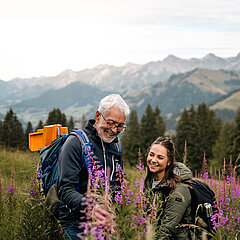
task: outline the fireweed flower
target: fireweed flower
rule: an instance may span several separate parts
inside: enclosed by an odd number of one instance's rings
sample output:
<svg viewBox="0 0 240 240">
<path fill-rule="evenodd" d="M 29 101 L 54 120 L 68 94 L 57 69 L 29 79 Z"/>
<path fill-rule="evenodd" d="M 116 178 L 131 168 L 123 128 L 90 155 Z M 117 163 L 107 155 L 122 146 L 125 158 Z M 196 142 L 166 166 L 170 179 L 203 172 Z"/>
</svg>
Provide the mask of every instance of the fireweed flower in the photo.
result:
<svg viewBox="0 0 240 240">
<path fill-rule="evenodd" d="M 63 230 L 61 226 L 60 227 L 58 232 L 61 236 L 63 234 Z"/>
<path fill-rule="evenodd" d="M 208 179 L 209 178 L 208 173 L 209 172 L 203 172 L 205 173 L 201 174 L 201 178 L 204 179 Z"/>
<path fill-rule="evenodd" d="M 89 158 L 91 158 L 92 165 L 88 168 L 89 176 L 88 189 L 86 195 L 86 201 L 87 205 L 82 212 L 86 216 L 82 216 L 79 228 L 81 229 L 78 237 L 89 237 L 92 239 L 105 239 L 106 234 L 108 234 L 106 229 L 106 225 L 104 222 L 99 226 L 96 227 L 95 224 L 94 219 L 92 219 L 92 212 L 94 205 L 100 201 L 101 202 L 105 198 L 105 206 L 110 206 L 110 198 L 112 194 L 108 183 L 109 176 L 108 168 L 105 172 L 102 166 L 99 165 L 99 162 L 93 160 L 93 156 L 89 154 Z"/>
<path fill-rule="evenodd" d="M 11 195 L 15 195 L 13 194 L 17 192 L 16 191 L 17 187 L 15 185 L 14 187 L 10 185 L 8 187 L 8 194 Z"/>
<path fill-rule="evenodd" d="M 115 196 L 115 200 L 117 204 L 122 205 L 123 204 L 123 200 L 122 195 L 120 191 L 116 192 Z"/>
<path fill-rule="evenodd" d="M 137 226 L 137 221 L 135 221 L 139 218 L 136 216 L 132 216 L 132 224 L 131 222 L 130 226 Z"/>
<path fill-rule="evenodd" d="M 141 161 L 137 166 L 136 164 L 137 170 L 138 174 L 140 172 L 144 172 L 144 165 Z"/>
<path fill-rule="evenodd" d="M 29 194 L 31 197 L 35 196 L 36 192 L 35 190 L 31 189 L 29 190 Z"/>
<path fill-rule="evenodd" d="M 240 231 L 240 223 L 239 210 L 238 210 L 240 198 L 239 195 L 239 184 L 236 182 L 238 181 L 236 177 L 228 176 L 230 175 L 221 174 L 222 177 L 220 181 L 220 178 L 217 185 L 217 183 L 215 183 L 215 187 L 214 189 L 216 194 L 217 204 L 219 208 L 219 212 L 213 215 L 211 219 L 213 223 L 214 227 L 215 230 L 220 229 L 224 230 L 225 234 L 230 234 L 229 237 L 236 238 L 231 236 L 231 232 L 234 233 L 239 233 Z M 220 176 L 220 172 L 219 170 L 219 174 Z"/>
<path fill-rule="evenodd" d="M 1 183 L 0 186 L 0 201 L 3 201 L 2 194 Z M 0 178 L 0 180 L 1 180 L 1 179 Z"/>
<path fill-rule="evenodd" d="M 134 216 L 132 218 L 132 223 L 129 225 L 134 226 L 138 226 L 143 224 L 147 219 L 142 217 Z"/>
<path fill-rule="evenodd" d="M 0 172 L 0 201 L 2 201 L 3 200 L 2 195 L 2 183 L 1 174 L 1 170 Z"/>
<path fill-rule="evenodd" d="M 146 218 L 138 218 L 138 224 L 141 224 L 146 221 Z"/>
</svg>

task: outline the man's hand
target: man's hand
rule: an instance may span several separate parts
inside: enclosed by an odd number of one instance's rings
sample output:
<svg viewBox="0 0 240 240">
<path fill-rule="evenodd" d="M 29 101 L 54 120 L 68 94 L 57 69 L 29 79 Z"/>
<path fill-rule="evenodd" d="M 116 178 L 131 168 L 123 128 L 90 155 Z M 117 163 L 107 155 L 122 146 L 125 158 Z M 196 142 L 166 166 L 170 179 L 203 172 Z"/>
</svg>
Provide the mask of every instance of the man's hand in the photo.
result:
<svg viewBox="0 0 240 240">
<path fill-rule="evenodd" d="M 92 213 L 92 217 L 94 221 L 95 220 L 94 224 L 96 224 L 96 226 L 102 226 L 106 227 L 110 232 L 111 230 L 111 229 L 115 224 L 115 216 L 112 214 L 108 212 L 108 211 L 98 204 L 96 204 L 93 209 Z"/>
</svg>

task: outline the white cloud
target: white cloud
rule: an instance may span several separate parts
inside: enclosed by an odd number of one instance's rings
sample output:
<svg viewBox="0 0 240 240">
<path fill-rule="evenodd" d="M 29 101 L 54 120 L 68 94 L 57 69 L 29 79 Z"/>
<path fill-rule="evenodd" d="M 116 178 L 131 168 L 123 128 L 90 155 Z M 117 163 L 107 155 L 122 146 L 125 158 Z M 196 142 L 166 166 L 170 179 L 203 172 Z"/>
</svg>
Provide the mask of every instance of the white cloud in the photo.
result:
<svg viewBox="0 0 240 240">
<path fill-rule="evenodd" d="M 147 1 L 143 0 L 87 0 L 34 0 L 1 0 L 0 19 L 51 20 L 77 20 L 85 22 L 109 24 L 109 22 L 123 24 L 125 23 L 134 24 L 138 23 L 143 24 L 159 24 L 178 20 L 184 22 L 188 21 L 221 23 L 228 24 L 240 24 L 240 5 L 238 0 L 203 0 L 199 1 L 185 0 L 173 0 L 169 1 L 161 0 L 151 0 Z"/>
<path fill-rule="evenodd" d="M 196 57 L 202 57 L 210 52 L 223 57 L 235 56 L 239 52 L 240 28 L 240 5 L 237 0 L 222 1 L 204 0 L 200 1 L 180 0 L 165 1 L 161 0 L 120 0 L 71 0 L 65 1 L 57 0 L 0 0 L 0 29 L 1 33 L 0 44 L 0 79 L 8 80 L 15 77 L 27 77 L 45 75 L 55 75 L 68 68 L 75 70 L 80 70 L 87 67 L 93 67 L 99 64 L 107 64 L 121 65 L 127 62 L 144 63 L 156 60 L 161 60 L 169 54 L 185 58 Z"/>
</svg>

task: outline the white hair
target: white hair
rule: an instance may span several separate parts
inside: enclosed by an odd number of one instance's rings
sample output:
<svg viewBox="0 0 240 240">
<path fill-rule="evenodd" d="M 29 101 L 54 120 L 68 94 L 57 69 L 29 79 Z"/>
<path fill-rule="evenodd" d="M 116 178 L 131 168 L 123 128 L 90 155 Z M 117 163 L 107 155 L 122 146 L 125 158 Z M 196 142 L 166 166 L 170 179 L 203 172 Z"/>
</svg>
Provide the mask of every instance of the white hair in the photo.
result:
<svg viewBox="0 0 240 240">
<path fill-rule="evenodd" d="M 128 116 L 130 112 L 130 108 L 129 107 L 123 99 L 119 94 L 112 94 L 108 95 L 101 100 L 98 109 L 98 111 L 102 113 L 106 113 L 110 108 L 115 107 L 117 108 L 124 113 L 126 117 Z"/>
</svg>

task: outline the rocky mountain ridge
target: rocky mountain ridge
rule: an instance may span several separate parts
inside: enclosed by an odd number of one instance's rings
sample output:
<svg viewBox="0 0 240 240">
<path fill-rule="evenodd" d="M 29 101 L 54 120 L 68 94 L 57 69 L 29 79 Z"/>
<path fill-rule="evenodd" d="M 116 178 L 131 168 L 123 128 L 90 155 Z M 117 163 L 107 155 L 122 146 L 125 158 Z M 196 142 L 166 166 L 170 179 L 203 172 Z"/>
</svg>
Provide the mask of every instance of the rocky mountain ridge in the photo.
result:
<svg viewBox="0 0 240 240">
<path fill-rule="evenodd" d="M 171 55 L 162 61 L 152 62 L 142 65 L 129 63 L 123 66 L 118 67 L 109 65 L 98 65 L 97 67 L 76 72 L 69 70 L 64 71 L 56 76 L 25 79 L 15 79 L 8 82 L 0 81 L 0 113 L 5 114 L 10 107 L 15 111 L 21 120 L 25 122 L 31 119 L 34 125 L 40 118 L 44 121 L 48 112 L 54 107 L 58 107 L 69 116 L 80 118 L 83 113 L 89 116 L 96 110 L 97 102 L 100 98 L 111 92 L 119 92 L 126 100 L 132 108 L 138 110 L 140 116 L 143 113 L 148 102 L 154 107 L 158 105 L 163 115 L 167 115 L 172 114 L 191 104 L 198 104 L 202 102 L 210 103 L 221 97 L 227 96 L 232 91 L 240 89 L 240 79 L 239 75 L 240 65 L 240 53 L 236 57 L 226 58 L 221 58 L 209 53 L 208 55 L 201 59 L 192 58 L 184 60 Z"/>
</svg>

